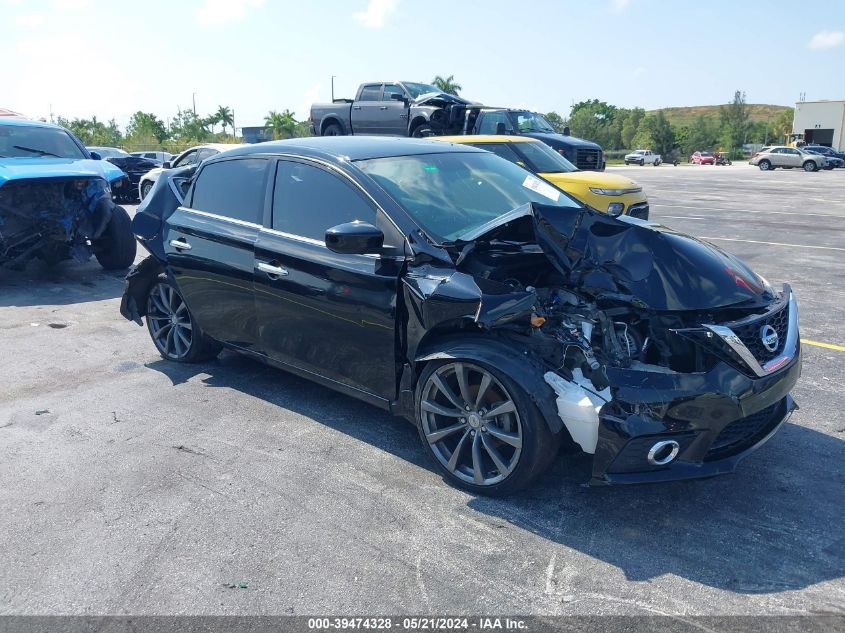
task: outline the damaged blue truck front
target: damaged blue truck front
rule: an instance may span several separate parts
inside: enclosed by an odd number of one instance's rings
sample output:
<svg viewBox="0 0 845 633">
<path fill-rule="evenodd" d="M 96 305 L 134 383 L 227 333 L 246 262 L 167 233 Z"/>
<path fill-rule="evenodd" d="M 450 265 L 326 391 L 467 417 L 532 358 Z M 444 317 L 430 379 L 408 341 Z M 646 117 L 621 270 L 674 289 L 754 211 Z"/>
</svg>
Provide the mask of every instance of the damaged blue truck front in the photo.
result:
<svg viewBox="0 0 845 633">
<path fill-rule="evenodd" d="M 21 270 L 30 260 L 38 258 L 51 265 L 70 258 L 86 262 L 93 253 L 105 269 L 126 268 L 134 260 L 136 249 L 128 214 L 113 202 L 112 191 L 128 185 L 128 179 L 120 169 L 88 152 L 77 138 L 61 127 L 37 121 L 12 119 L 0 122 L 0 266 Z"/>
</svg>

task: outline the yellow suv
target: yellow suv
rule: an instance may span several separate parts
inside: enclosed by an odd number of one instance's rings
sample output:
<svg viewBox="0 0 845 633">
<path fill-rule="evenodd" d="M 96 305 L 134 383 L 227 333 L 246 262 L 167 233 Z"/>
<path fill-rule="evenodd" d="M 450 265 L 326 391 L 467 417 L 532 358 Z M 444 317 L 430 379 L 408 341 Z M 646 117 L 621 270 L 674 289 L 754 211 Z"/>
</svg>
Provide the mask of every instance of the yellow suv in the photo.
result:
<svg viewBox="0 0 845 633">
<path fill-rule="evenodd" d="M 647 198 L 640 185 L 628 178 L 618 175 L 601 172 L 581 171 L 565 158 L 539 140 L 523 136 L 493 135 L 467 135 L 463 136 L 431 136 L 431 140 L 471 145 L 494 153 L 529 170 L 563 190 L 594 209 L 616 216 L 624 214 L 642 219 L 648 219 L 649 209 Z"/>
</svg>

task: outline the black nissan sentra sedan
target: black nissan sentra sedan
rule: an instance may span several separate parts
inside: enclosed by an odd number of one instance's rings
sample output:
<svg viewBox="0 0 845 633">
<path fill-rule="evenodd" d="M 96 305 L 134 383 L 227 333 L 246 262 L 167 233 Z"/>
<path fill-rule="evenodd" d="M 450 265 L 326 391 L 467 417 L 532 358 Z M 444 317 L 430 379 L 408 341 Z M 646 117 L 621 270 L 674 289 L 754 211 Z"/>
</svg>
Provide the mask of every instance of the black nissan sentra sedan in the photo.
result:
<svg viewBox="0 0 845 633">
<path fill-rule="evenodd" d="M 596 212 L 512 163 L 484 150 L 423 140 L 358 137 L 326 137 L 264 143 L 222 153 L 194 169 L 170 171 L 160 179 L 134 219 L 133 231 L 151 255 L 129 272 L 121 314 L 146 326 L 162 357 L 178 363 L 213 359 L 224 347 L 306 377 L 412 420 L 434 462 L 450 482 L 481 494 L 507 494 L 525 486 L 548 467 L 563 442 L 592 455 L 592 484 L 641 483 L 712 476 L 733 471 L 739 461 L 771 437 L 795 408 L 790 393 L 801 371 L 796 300 L 787 284 L 779 293 L 738 259 L 712 245 L 651 222 Z"/>
</svg>

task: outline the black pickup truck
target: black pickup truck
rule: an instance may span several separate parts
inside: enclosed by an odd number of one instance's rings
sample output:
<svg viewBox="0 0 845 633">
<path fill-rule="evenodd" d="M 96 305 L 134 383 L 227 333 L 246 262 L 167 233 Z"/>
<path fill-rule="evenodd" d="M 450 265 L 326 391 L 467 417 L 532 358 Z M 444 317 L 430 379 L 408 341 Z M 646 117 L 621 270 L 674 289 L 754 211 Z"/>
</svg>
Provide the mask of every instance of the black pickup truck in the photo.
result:
<svg viewBox="0 0 845 633">
<path fill-rule="evenodd" d="M 398 81 L 394 82 L 378 82 L 361 84 L 354 100 L 338 99 L 331 103 L 313 104 L 310 113 L 312 133 L 318 136 L 357 135 L 381 135 L 423 137 L 433 134 L 460 132 L 466 107 L 470 102 L 456 96 L 445 93 L 433 85 L 415 82 Z"/>
<path fill-rule="evenodd" d="M 605 160 L 601 146 L 593 142 L 571 136 L 566 127 L 563 134 L 557 132 L 542 114 L 521 109 L 470 107 L 467 112 L 466 134 L 491 134 L 524 135 L 540 140 L 562 155 L 581 170 L 601 171 L 605 170 Z"/>
</svg>

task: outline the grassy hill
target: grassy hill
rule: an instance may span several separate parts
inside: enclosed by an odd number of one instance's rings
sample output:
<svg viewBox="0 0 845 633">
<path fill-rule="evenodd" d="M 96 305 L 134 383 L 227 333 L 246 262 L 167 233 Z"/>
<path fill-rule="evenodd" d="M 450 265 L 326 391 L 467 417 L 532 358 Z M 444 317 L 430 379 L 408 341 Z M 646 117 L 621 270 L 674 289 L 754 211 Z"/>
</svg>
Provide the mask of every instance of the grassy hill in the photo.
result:
<svg viewBox="0 0 845 633">
<path fill-rule="evenodd" d="M 701 115 L 718 119 L 720 105 L 710 105 L 708 106 L 672 107 L 660 109 L 672 125 L 680 127 L 690 125 Z M 751 121 L 767 121 L 774 120 L 780 113 L 790 108 L 786 106 L 764 104 L 748 104 Z M 660 110 L 653 110 L 649 112 L 655 113 Z"/>
</svg>

